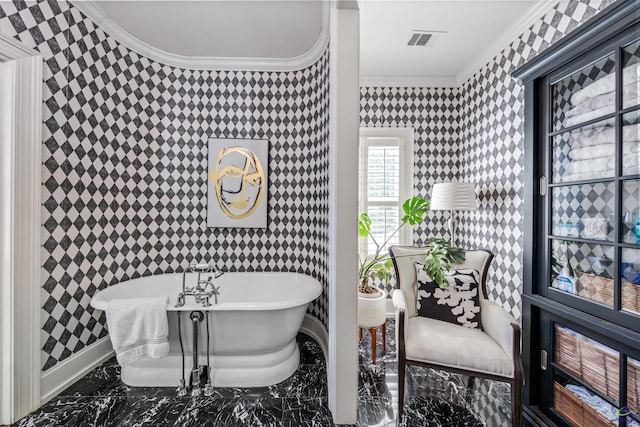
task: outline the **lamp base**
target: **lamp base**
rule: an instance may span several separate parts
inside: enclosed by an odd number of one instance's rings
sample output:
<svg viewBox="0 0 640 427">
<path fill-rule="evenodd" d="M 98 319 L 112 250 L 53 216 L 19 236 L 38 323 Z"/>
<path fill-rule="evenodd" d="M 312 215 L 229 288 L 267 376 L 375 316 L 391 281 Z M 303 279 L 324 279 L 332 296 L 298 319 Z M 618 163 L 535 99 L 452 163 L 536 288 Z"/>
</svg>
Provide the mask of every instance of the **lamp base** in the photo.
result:
<svg viewBox="0 0 640 427">
<path fill-rule="evenodd" d="M 451 210 L 450 213 L 450 217 L 448 221 L 449 228 L 450 232 L 450 241 L 452 246 L 455 246 L 455 221 L 454 214 L 455 216 L 455 211 Z"/>
</svg>

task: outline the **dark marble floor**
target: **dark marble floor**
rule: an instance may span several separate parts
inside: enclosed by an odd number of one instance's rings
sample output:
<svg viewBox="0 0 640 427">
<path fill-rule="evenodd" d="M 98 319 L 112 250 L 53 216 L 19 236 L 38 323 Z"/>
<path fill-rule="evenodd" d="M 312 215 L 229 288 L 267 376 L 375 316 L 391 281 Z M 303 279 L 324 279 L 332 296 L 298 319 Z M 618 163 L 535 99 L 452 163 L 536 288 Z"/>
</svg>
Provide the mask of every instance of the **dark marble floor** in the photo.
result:
<svg viewBox="0 0 640 427">
<path fill-rule="evenodd" d="M 272 426 L 334 426 L 327 404 L 326 365 L 320 347 L 306 335 L 300 334 L 298 338 L 302 362 L 292 377 L 277 385 L 261 388 L 217 388 L 211 397 L 177 397 L 174 388 L 137 388 L 124 385 L 119 378 L 119 367 L 113 358 L 98 367 L 35 412 L 19 421 L 15 426 Z M 388 324 L 387 351 L 383 353 L 379 335 L 377 364 L 371 364 L 371 342 L 367 331 L 359 352 L 359 381 L 358 426 L 484 426 L 493 427 L 509 425 L 510 416 L 508 384 L 475 379 L 471 392 L 467 393 L 467 378 L 428 369 L 410 367 L 407 376 L 405 411 L 401 419 L 397 420 L 397 363 L 395 359 L 394 325 L 391 319 Z"/>
</svg>

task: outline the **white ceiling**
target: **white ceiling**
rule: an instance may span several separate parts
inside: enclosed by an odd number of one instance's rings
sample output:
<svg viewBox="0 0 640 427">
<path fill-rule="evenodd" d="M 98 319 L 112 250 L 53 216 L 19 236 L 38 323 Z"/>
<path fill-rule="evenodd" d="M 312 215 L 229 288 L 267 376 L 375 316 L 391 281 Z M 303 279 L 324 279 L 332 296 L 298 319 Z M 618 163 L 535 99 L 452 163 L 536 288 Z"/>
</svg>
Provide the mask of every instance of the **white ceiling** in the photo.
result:
<svg viewBox="0 0 640 427">
<path fill-rule="evenodd" d="M 485 1 L 477 0 L 419 1 L 365 1 L 360 3 L 361 30 L 360 75 L 369 78 L 393 77 L 406 78 L 456 79 L 463 74 L 467 66 L 486 48 L 491 45 L 540 2 L 519 0 Z M 445 32 L 433 47 L 407 46 L 412 30 L 421 30 Z M 506 47 L 507 40 L 503 45 L 494 49 Z M 494 50 L 493 55 L 497 54 L 499 50 Z"/>
<path fill-rule="evenodd" d="M 299 56 L 310 50 L 320 35 L 322 24 L 322 2 L 313 0 L 297 1 L 256 0 L 252 1 L 182 1 L 173 0 L 151 1 L 99 1 L 95 2 L 109 17 L 132 35 L 154 47 L 169 53 L 190 57 L 290 58 Z"/>
<path fill-rule="evenodd" d="M 558 0 L 412 0 L 360 0 L 360 74 L 362 84 L 396 84 L 440 86 L 457 86 L 489 60 Z M 328 31 L 326 8 L 329 0 L 201 0 L 197 1 L 157 0 L 82 1 L 75 0 L 74 4 L 86 13 L 87 5 L 105 22 L 97 22 L 109 29 L 120 27 L 154 54 L 156 50 L 184 58 L 238 58 L 261 59 L 263 64 L 282 58 L 300 57 L 326 43 Z M 444 32 L 443 37 L 432 47 L 407 46 L 412 30 L 426 30 Z"/>
</svg>

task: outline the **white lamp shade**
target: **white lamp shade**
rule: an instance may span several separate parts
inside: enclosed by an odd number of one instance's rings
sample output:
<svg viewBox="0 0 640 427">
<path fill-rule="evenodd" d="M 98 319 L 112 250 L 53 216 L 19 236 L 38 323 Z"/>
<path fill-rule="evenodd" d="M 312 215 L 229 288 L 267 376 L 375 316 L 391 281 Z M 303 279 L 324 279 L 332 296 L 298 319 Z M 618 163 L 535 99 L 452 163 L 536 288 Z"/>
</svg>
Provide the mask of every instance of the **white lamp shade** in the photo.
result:
<svg viewBox="0 0 640 427">
<path fill-rule="evenodd" d="M 473 183 L 457 182 L 448 182 L 446 183 L 437 183 L 433 186 L 430 204 L 432 210 L 476 210 L 476 197 Z"/>
</svg>

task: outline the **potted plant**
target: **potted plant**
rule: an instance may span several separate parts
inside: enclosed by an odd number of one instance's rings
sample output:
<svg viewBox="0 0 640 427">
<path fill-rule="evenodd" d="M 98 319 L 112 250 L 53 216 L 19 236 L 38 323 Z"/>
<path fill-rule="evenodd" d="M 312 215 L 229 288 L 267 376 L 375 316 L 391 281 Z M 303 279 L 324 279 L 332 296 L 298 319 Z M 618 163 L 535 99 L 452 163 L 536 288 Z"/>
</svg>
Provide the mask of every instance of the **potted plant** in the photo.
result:
<svg viewBox="0 0 640 427">
<path fill-rule="evenodd" d="M 371 328 L 383 325 L 383 339 L 385 331 L 384 325 L 386 321 L 386 291 L 371 285 L 370 280 L 377 277 L 381 279 L 386 283 L 394 271 L 392 256 L 387 251 L 388 242 L 407 224 L 413 226 L 422 221 L 430 206 L 429 201 L 419 197 L 413 197 L 405 201 L 402 206 L 404 214 L 399 225 L 384 242 L 378 242 L 371 233 L 371 220 L 367 213 L 363 213 L 359 216 L 358 227 L 359 237 L 370 238 L 376 248 L 373 255 L 361 254 L 359 261 L 358 327 L 363 328 Z M 441 287 L 445 287 L 447 283 L 444 273 L 450 269 L 450 264 L 463 261 L 465 257 L 465 250 L 458 248 L 452 247 L 449 241 L 438 238 L 431 238 L 425 249 L 424 269 L 431 278 Z M 373 358 L 375 364 L 375 350 L 373 350 Z"/>
<path fill-rule="evenodd" d="M 413 197 L 405 201 L 402 206 L 404 214 L 399 225 L 384 242 L 378 242 L 371 233 L 371 220 L 367 214 L 363 213 L 359 216 L 358 227 L 359 237 L 370 238 L 376 248 L 373 255 L 361 255 L 359 262 L 359 296 L 363 298 L 377 297 L 382 290 L 370 285 L 370 279 L 377 277 L 386 283 L 393 273 L 393 266 L 392 257 L 386 250 L 390 240 L 407 224 L 413 226 L 422 221 L 425 215 L 429 210 L 429 201 L 419 197 Z M 457 263 L 463 261 L 465 257 L 464 249 L 453 247 L 449 241 L 439 238 L 430 238 L 425 250 L 424 270 L 441 288 L 447 285 L 445 278 L 445 272 L 449 270 L 451 263 Z"/>
</svg>

